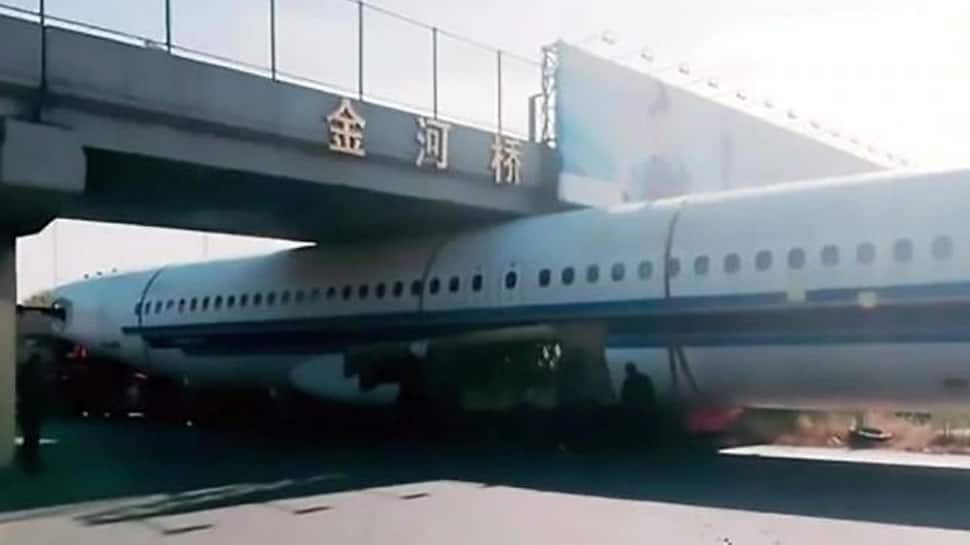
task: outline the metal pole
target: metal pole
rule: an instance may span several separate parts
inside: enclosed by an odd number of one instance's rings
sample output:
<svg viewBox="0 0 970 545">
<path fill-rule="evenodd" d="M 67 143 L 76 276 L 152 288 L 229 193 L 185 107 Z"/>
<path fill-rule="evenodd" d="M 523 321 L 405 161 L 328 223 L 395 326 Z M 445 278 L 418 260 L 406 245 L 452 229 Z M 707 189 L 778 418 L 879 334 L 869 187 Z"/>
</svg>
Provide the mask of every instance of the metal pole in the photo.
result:
<svg viewBox="0 0 970 545">
<path fill-rule="evenodd" d="M 166 48 L 169 53 L 173 52 L 172 51 L 172 35 L 171 12 L 171 0 L 165 0 L 165 20 L 166 42 Z"/>
<path fill-rule="evenodd" d="M 277 81 L 277 65 L 276 42 L 276 4 L 275 0 L 270 0 L 270 45 L 271 67 L 271 76 L 273 81 Z"/>
<path fill-rule="evenodd" d="M 436 120 L 439 112 L 438 82 L 439 78 L 438 71 L 438 30 L 436 27 L 432 27 L 433 71 L 433 113 Z"/>
<path fill-rule="evenodd" d="M 502 77 L 502 51 L 498 49 L 497 54 L 497 99 L 498 121 L 497 127 L 499 136 L 502 134 L 502 122 L 503 100 L 503 94 L 502 90 L 503 86 Z"/>
<path fill-rule="evenodd" d="M 362 102 L 364 94 L 364 6 L 363 0 L 358 0 L 358 97 Z"/>
<path fill-rule="evenodd" d="M 40 81 L 33 107 L 32 116 L 33 121 L 39 123 L 43 121 L 43 112 L 46 101 L 48 88 L 48 36 L 46 28 L 46 4 L 45 0 L 39 0 L 40 42 Z"/>
<path fill-rule="evenodd" d="M 532 142 L 538 142 L 539 140 L 537 133 L 538 129 L 537 122 L 537 115 L 538 109 L 537 104 L 543 95 L 539 94 L 536 94 L 529 97 L 528 109 L 529 121 L 528 125 L 529 135 L 529 140 Z"/>
</svg>

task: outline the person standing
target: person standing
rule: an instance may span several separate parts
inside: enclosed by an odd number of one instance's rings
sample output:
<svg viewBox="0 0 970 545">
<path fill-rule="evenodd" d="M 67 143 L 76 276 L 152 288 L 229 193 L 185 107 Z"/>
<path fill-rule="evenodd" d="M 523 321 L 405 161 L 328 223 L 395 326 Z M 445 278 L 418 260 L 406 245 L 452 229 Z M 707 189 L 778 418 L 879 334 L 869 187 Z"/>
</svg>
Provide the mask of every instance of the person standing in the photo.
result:
<svg viewBox="0 0 970 545">
<path fill-rule="evenodd" d="M 656 402 L 653 382 L 647 374 L 640 372 L 633 362 L 628 362 L 625 366 L 626 375 L 621 388 L 621 406 L 626 423 L 624 427 L 630 435 L 626 438 L 633 443 L 638 444 L 652 439 L 651 435 L 659 430 L 654 429 L 656 417 Z"/>
</svg>

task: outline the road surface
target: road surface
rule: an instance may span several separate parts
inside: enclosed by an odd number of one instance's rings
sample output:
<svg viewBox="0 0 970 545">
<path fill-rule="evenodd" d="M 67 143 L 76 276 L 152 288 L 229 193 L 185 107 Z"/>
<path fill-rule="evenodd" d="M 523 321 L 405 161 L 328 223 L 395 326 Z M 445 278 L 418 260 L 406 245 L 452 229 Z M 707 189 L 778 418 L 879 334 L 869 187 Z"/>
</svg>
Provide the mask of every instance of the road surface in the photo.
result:
<svg viewBox="0 0 970 545">
<path fill-rule="evenodd" d="M 748 456 L 667 451 L 660 453 L 575 452 L 558 448 L 498 446 L 483 442 L 456 444 L 381 441 L 364 436 L 346 439 L 260 430 L 207 430 L 138 422 L 91 420 L 55 423 L 46 434 L 44 471 L 32 478 L 12 470 L 0 475 L 0 544 L 181 544 L 352 543 L 381 545 L 610 543 L 732 544 L 909 543 L 935 544 L 970 543 L 970 471 L 961 468 L 888 465 L 881 458 L 867 463 L 833 461 L 780 457 L 778 452 Z M 907 457 L 889 452 L 878 457 Z"/>
</svg>

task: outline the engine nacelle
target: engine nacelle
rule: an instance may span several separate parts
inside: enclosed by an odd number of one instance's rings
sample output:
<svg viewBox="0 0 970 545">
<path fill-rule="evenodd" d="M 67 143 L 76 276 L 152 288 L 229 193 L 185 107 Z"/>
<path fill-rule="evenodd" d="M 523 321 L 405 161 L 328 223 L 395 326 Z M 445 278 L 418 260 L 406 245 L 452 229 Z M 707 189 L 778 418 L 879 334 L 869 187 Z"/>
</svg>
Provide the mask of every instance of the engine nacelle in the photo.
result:
<svg viewBox="0 0 970 545">
<path fill-rule="evenodd" d="M 399 394 L 400 386 L 392 383 L 376 384 L 369 388 L 364 388 L 358 374 L 349 372 L 348 358 L 341 354 L 331 354 L 314 358 L 294 368 L 289 375 L 290 383 L 293 387 L 307 394 L 318 398 L 342 403 L 362 405 L 388 405 L 396 402 Z"/>
</svg>

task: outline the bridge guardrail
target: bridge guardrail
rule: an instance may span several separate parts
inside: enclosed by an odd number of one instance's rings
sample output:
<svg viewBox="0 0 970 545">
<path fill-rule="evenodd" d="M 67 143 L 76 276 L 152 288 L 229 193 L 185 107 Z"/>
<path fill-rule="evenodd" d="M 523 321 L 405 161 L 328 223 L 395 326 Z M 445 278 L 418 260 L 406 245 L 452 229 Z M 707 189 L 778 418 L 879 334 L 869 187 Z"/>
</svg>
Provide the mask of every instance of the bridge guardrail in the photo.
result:
<svg viewBox="0 0 970 545">
<path fill-rule="evenodd" d="M 394 107 L 537 142 L 538 97 L 541 93 L 541 69 L 539 61 L 494 48 L 359 0 L 319 0 L 301 3 L 298 11 L 295 0 L 208 1 L 202 4 L 188 0 L 128 0 L 109 10 L 103 1 L 95 11 L 93 3 L 50 0 L 1 0 L 0 14 L 29 19 L 47 27 L 67 28 L 144 47 L 160 49 L 179 56 L 251 73 L 278 81 L 324 90 L 363 101 Z M 231 18 L 241 29 L 228 25 Z"/>
</svg>

